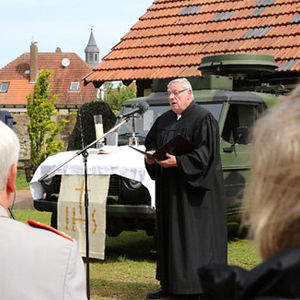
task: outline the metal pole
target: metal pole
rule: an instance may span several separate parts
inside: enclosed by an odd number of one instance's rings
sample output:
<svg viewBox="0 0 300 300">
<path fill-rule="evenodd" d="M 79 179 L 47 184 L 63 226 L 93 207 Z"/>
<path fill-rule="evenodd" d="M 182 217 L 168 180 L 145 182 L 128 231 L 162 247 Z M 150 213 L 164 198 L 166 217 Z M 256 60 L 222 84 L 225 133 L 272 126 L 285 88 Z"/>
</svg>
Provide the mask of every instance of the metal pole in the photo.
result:
<svg viewBox="0 0 300 300">
<path fill-rule="evenodd" d="M 85 188 L 85 220 L 86 240 L 86 276 L 87 294 L 87 298 L 90 299 L 90 277 L 89 258 L 89 205 L 88 190 L 87 179 L 88 181 L 87 170 L 87 163 L 88 151 L 87 151 L 82 152 L 82 153 L 84 164 L 84 168 Z"/>
</svg>

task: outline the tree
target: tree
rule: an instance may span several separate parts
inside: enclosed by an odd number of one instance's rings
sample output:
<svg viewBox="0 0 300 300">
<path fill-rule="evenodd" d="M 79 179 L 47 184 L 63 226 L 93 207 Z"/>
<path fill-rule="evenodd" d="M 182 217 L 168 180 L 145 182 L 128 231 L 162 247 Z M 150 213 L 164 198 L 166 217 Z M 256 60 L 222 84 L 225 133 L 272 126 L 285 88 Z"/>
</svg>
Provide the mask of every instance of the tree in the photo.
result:
<svg viewBox="0 0 300 300">
<path fill-rule="evenodd" d="M 133 84 L 128 86 L 129 87 L 122 85 L 124 84 L 120 83 L 115 88 L 112 82 L 108 82 L 106 83 L 105 84 L 105 92 L 104 101 L 109 104 L 110 107 L 115 114 L 119 113 L 123 102 L 124 101 L 128 99 L 135 98 L 136 96 L 136 92 L 135 87 Z"/>
<path fill-rule="evenodd" d="M 62 141 L 58 141 L 56 137 L 64 125 L 68 121 L 64 120 L 57 122 L 54 117 L 60 115 L 56 110 L 55 105 L 58 95 L 54 95 L 50 98 L 50 83 L 49 81 L 52 71 L 46 70 L 41 70 L 34 88 L 33 94 L 30 94 L 26 97 L 27 101 L 27 114 L 29 118 L 28 131 L 30 142 L 30 165 L 33 172 L 49 155 L 62 151 L 64 148 Z"/>
</svg>

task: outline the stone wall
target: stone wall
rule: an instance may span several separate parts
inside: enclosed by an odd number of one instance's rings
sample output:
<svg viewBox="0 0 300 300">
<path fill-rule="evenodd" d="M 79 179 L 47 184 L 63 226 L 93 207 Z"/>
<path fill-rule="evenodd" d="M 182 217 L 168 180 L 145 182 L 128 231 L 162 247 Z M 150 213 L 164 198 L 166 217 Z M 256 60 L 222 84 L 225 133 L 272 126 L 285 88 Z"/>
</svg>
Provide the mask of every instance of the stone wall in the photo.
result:
<svg viewBox="0 0 300 300">
<path fill-rule="evenodd" d="M 19 139 L 20 143 L 20 159 L 29 159 L 30 157 L 30 143 L 28 134 L 27 130 L 27 126 L 29 121 L 28 117 L 26 113 L 12 113 L 14 120 L 16 123 L 13 128 Z M 65 148 L 67 148 L 69 136 L 73 129 L 76 121 L 76 112 L 71 112 L 70 114 L 58 116 L 58 119 L 64 118 L 70 122 L 66 123 L 64 127 L 60 133 L 57 138 L 63 141 Z"/>
<path fill-rule="evenodd" d="M 30 154 L 30 148 L 29 137 L 27 132 L 28 118 L 26 114 L 27 113 L 12 113 L 13 118 L 16 123 L 13 127 L 13 129 L 17 135 L 19 139 L 20 145 L 20 158 L 28 158 L 29 160 Z"/>
</svg>

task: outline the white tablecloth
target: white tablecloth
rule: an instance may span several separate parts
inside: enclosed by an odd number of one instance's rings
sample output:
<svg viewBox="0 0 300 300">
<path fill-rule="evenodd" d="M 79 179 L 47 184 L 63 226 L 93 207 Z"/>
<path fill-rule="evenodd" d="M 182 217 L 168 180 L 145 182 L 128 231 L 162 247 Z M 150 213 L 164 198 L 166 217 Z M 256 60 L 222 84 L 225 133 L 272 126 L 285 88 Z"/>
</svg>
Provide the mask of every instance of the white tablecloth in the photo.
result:
<svg viewBox="0 0 300 300">
<path fill-rule="evenodd" d="M 154 207 L 155 199 L 155 185 L 153 180 L 149 176 L 145 168 L 143 155 L 139 153 L 127 146 L 122 146 L 118 147 L 114 146 L 104 146 L 103 150 L 108 154 L 97 154 L 97 149 L 88 149 L 89 155 L 87 159 L 87 173 L 90 175 L 95 175 L 99 174 L 104 175 L 109 175 L 116 174 L 133 180 L 140 181 L 149 191 L 151 198 L 151 206 Z M 44 175 L 50 172 L 76 155 L 76 151 L 69 151 L 67 152 L 62 152 L 47 158 L 37 169 L 30 183 L 30 187 L 33 199 L 39 199 L 43 198 L 44 191 L 39 179 Z M 69 162 L 51 174 L 50 178 L 55 175 L 83 175 L 84 171 L 83 156 L 79 155 Z M 142 150 L 145 147 L 140 146 Z"/>
</svg>

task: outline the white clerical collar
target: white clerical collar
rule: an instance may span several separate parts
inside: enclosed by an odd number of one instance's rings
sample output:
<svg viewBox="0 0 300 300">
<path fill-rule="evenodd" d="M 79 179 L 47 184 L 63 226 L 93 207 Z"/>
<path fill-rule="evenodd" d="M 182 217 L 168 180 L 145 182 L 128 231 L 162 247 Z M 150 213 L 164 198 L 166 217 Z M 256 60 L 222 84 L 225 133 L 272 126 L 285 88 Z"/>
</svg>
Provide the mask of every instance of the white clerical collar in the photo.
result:
<svg viewBox="0 0 300 300">
<path fill-rule="evenodd" d="M 179 120 L 180 119 L 182 115 L 181 114 L 177 114 L 177 120 Z"/>
</svg>

